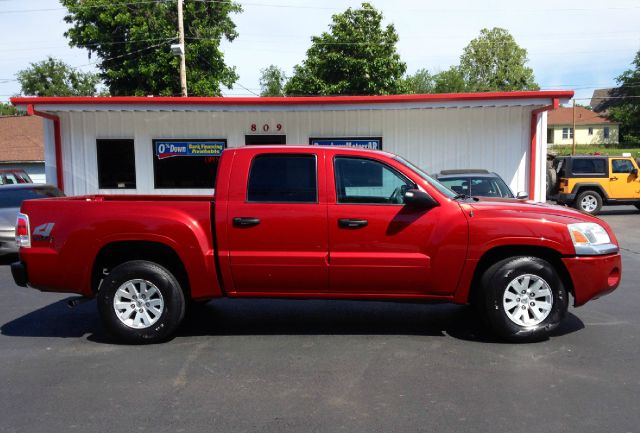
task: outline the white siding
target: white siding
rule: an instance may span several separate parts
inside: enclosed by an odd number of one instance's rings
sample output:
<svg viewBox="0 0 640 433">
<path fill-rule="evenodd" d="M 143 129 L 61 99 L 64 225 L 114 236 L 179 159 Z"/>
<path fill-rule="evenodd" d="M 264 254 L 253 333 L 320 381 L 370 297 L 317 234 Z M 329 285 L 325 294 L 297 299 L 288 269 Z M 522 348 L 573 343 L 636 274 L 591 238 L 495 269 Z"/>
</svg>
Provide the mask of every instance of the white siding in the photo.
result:
<svg viewBox="0 0 640 433">
<path fill-rule="evenodd" d="M 430 173 L 443 169 L 466 168 L 485 168 L 500 174 L 515 192 L 528 190 L 528 158 L 531 106 L 504 107 L 438 108 L 332 110 L 308 111 L 295 110 L 289 111 L 131 112 L 58 112 L 61 120 L 63 159 L 66 192 L 70 195 L 105 193 L 183 194 L 187 193 L 208 194 L 213 190 L 154 190 L 153 185 L 153 163 L 152 140 L 158 138 L 208 139 L 227 138 L 229 147 L 244 146 L 244 134 L 252 134 L 251 125 L 256 123 L 258 131 L 262 131 L 262 125 L 269 124 L 271 134 L 286 134 L 288 144 L 308 144 L 309 137 L 372 136 L 383 138 L 383 149 L 404 156 Z M 134 138 L 135 144 L 137 190 L 98 190 L 96 150 L 95 140 L 99 138 Z M 274 130 L 279 122 L 283 127 L 281 132 Z M 51 159 L 47 152 L 48 170 Z"/>
</svg>

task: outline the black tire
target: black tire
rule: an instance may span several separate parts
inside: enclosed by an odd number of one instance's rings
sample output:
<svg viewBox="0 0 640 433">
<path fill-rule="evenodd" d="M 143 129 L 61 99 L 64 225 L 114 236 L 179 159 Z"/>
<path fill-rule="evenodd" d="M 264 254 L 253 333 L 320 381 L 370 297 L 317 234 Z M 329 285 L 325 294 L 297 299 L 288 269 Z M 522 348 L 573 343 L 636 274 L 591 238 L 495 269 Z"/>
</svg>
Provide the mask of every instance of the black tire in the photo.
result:
<svg viewBox="0 0 640 433">
<path fill-rule="evenodd" d="M 518 256 L 499 261 L 487 269 L 481 278 L 482 288 L 482 300 L 485 310 L 487 322 L 496 335 L 506 340 L 517 342 L 537 341 L 548 338 L 550 332 L 554 330 L 565 317 L 568 307 L 568 295 L 560 277 L 552 265 L 547 261 L 536 257 Z M 532 310 L 537 307 L 530 308 L 514 301 L 515 308 L 511 310 L 505 310 L 505 291 L 514 289 L 510 284 L 517 280 L 520 285 L 528 275 L 528 282 L 533 276 L 544 281 L 550 289 L 552 300 L 548 315 L 538 323 L 530 325 L 518 324 L 512 317 L 521 307 L 527 316 L 527 320 L 535 320 Z M 527 304 L 531 301 L 539 302 L 540 297 L 529 298 L 526 292 L 523 299 Z M 538 309 L 538 313 L 544 318 L 544 312 Z M 521 321 L 525 321 L 524 316 L 520 316 Z M 520 282 L 517 278 L 524 278 Z"/>
<path fill-rule="evenodd" d="M 124 263 L 114 268 L 103 281 L 97 297 L 97 304 L 102 321 L 108 333 L 125 343 L 144 344 L 160 342 L 170 338 L 185 316 L 185 300 L 183 292 L 177 279 L 165 268 L 155 263 L 141 260 L 137 260 Z M 154 294 L 154 299 L 147 299 L 164 305 L 156 317 L 156 310 L 146 309 L 141 305 L 140 312 L 145 311 L 146 317 L 152 317 L 153 322 L 145 327 L 143 323 L 139 323 L 139 328 L 134 327 L 137 307 L 134 307 L 129 316 L 134 318 L 134 324 L 127 325 L 117 316 L 115 300 L 118 296 L 121 301 L 123 292 L 117 291 L 128 282 L 134 282 L 134 286 L 143 282 Z M 145 296 L 139 295 L 138 300 L 125 301 L 126 304 L 141 301 Z M 121 316 L 126 315 L 128 310 L 121 310 Z M 152 286 L 158 290 L 160 294 L 155 293 Z M 130 292 L 128 288 L 123 289 Z"/>
<path fill-rule="evenodd" d="M 602 207 L 603 202 L 602 197 L 599 193 L 593 190 L 585 190 L 578 194 L 573 204 L 573 207 L 579 210 L 583 211 L 592 215 L 597 215 L 600 211 Z M 588 207 L 584 201 L 595 203 L 595 207 L 592 208 Z"/>
</svg>

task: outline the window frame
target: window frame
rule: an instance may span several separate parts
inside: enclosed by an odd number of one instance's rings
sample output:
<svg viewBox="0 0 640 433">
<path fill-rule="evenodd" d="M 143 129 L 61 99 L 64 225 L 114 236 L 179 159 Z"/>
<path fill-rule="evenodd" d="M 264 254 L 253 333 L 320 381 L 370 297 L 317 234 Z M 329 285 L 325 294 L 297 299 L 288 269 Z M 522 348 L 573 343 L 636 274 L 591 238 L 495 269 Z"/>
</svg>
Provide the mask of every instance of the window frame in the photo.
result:
<svg viewBox="0 0 640 433">
<path fill-rule="evenodd" d="M 333 158 L 332 164 L 336 205 L 353 205 L 376 206 L 405 206 L 405 203 L 341 203 L 339 200 L 338 175 L 335 166 L 337 158 L 366 160 L 380 164 L 388 169 L 414 187 L 410 189 L 418 189 L 417 183 L 412 180 L 402 172 L 390 165 L 377 159 L 363 156 L 343 155 L 336 154 Z"/>
<path fill-rule="evenodd" d="M 562 130 L 562 139 L 573 139 L 574 135 L 574 132 L 572 127 L 563 127 Z M 565 137 L 565 132 L 567 133 Z"/>
<path fill-rule="evenodd" d="M 96 153 L 96 175 L 99 190 L 136 190 L 138 186 L 137 168 L 135 138 L 112 138 L 114 137 L 100 138 L 95 137 Z M 106 187 L 102 185 L 101 179 L 99 142 L 113 142 L 116 141 L 126 141 L 131 143 L 133 162 L 133 186 L 118 187 L 116 181 L 116 186 Z"/>
<path fill-rule="evenodd" d="M 300 205 L 319 204 L 319 192 L 318 159 L 317 154 L 313 153 L 277 152 L 279 153 L 258 153 L 252 157 L 247 174 L 247 178 L 245 190 L 245 203 L 256 204 L 296 204 Z M 249 187 L 251 178 L 251 174 L 255 161 L 260 158 L 267 157 L 271 157 L 273 156 L 281 157 L 284 156 L 294 156 L 299 158 L 312 157 L 314 161 L 315 177 L 315 201 L 261 201 L 249 200 Z"/>
</svg>

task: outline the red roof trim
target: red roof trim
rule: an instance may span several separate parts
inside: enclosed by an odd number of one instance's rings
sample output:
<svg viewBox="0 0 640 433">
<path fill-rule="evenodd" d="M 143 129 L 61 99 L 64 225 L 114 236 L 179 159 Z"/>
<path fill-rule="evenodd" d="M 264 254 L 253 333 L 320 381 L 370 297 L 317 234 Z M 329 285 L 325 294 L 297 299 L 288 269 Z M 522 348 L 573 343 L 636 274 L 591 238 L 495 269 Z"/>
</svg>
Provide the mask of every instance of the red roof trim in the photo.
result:
<svg viewBox="0 0 640 433">
<path fill-rule="evenodd" d="M 128 97 L 14 97 L 10 99 L 13 105 L 32 104 L 123 104 L 160 105 L 164 104 L 205 105 L 309 105 L 332 104 L 357 104 L 439 102 L 490 100 L 504 100 L 542 98 L 573 98 L 574 91 L 562 91 L 528 91 L 471 93 L 400 95 L 370 96 L 342 96 L 300 97 L 140 97 L 134 96 Z"/>
</svg>

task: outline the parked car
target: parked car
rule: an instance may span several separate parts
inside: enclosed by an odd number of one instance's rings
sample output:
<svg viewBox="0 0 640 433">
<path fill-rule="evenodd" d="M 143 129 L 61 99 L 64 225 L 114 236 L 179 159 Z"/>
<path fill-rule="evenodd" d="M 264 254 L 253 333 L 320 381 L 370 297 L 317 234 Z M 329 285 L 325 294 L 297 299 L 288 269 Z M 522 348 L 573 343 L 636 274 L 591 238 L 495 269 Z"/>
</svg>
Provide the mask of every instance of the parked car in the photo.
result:
<svg viewBox="0 0 640 433">
<path fill-rule="evenodd" d="M 443 170 L 435 176 L 438 181 L 450 189 L 458 194 L 469 196 L 476 196 L 502 198 L 516 198 L 511 190 L 499 175 L 484 169 L 458 169 L 456 170 Z M 527 193 L 522 192 L 517 195 L 517 199 L 525 199 L 529 197 Z"/>
<path fill-rule="evenodd" d="M 16 225 L 16 239 L 20 246 L 20 261 L 10 266 L 16 284 L 48 291 L 77 293 L 86 298 L 97 297 L 98 310 L 107 331 L 123 341 L 139 343 L 163 341 L 171 336 L 184 317 L 186 303 L 223 297 L 238 298 L 270 297 L 454 302 L 459 304 L 476 303 L 497 335 L 515 341 L 545 338 L 564 319 L 571 293 L 576 307 L 614 290 L 620 282 L 621 260 L 617 238 L 606 222 L 569 208 L 524 201 L 459 196 L 403 158 L 388 153 L 352 148 L 312 146 L 251 146 L 224 150 L 219 161 L 215 196 L 151 196 L 99 195 L 24 201 Z"/>
<path fill-rule="evenodd" d="M 0 169 L 0 185 L 16 184 L 33 183 L 32 179 L 30 177 L 23 169 Z"/>
<path fill-rule="evenodd" d="M 560 204 L 565 204 L 593 215 L 598 214 L 603 205 L 624 205 L 633 204 L 640 210 L 640 182 L 638 161 L 629 156 L 616 156 L 590 155 L 588 156 L 563 156 L 555 158 L 553 165 L 556 175 L 551 177 L 551 182 L 555 182 L 550 189 L 552 194 L 549 198 Z"/>
<path fill-rule="evenodd" d="M 24 200 L 51 197 L 59 197 L 64 195 L 55 187 L 50 185 L 21 183 L 21 184 L 0 185 L 0 255 L 5 255 L 18 252 L 15 236 L 15 228 L 17 216 L 21 205 Z"/>
</svg>

